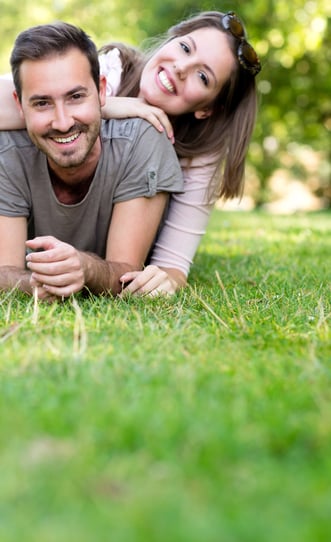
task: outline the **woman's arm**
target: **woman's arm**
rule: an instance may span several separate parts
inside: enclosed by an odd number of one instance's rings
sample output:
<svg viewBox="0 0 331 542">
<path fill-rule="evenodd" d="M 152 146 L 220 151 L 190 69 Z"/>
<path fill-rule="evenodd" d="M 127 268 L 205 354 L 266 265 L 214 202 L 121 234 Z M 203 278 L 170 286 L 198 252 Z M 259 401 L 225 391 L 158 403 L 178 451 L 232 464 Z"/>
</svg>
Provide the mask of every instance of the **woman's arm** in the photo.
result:
<svg viewBox="0 0 331 542">
<path fill-rule="evenodd" d="M 12 80 L 4 77 L 0 77 L 0 130 L 10 130 L 26 128 L 24 122 L 20 115 L 13 96 L 14 86 Z"/>
<path fill-rule="evenodd" d="M 145 119 L 151 124 L 160 132 L 166 131 L 169 139 L 174 143 L 174 138 L 173 129 L 168 117 L 162 109 L 150 105 L 143 101 L 142 99 L 133 97 L 126 97 L 108 96 L 105 105 L 102 109 L 102 117 L 105 119 L 117 118 L 118 119 L 130 117 L 137 117 Z"/>
<path fill-rule="evenodd" d="M 165 130 L 170 140 L 174 143 L 173 129 L 168 117 L 162 109 L 150 105 L 140 98 L 134 97 L 121 97 L 117 96 L 120 86 L 123 68 L 119 48 L 115 47 L 110 49 L 106 52 L 99 55 L 100 73 L 106 77 L 107 83 L 106 89 L 107 97 L 106 103 L 102 110 L 102 115 L 105 120 L 114 118 L 118 119 L 130 117 L 138 117 L 146 120 L 155 127 L 158 131 L 162 132 Z"/>
<path fill-rule="evenodd" d="M 208 198 L 208 191 L 215 168 L 208 157 L 193 160 L 190 168 L 183 166 L 185 193 L 172 195 L 167 217 L 154 246 L 151 258 L 151 265 L 147 266 L 143 271 L 127 273 L 121 277 L 124 288 L 126 282 L 132 281 L 123 291 L 122 295 L 128 293 L 150 295 L 155 295 L 160 293 L 171 294 L 186 285 L 187 276 L 194 257 L 202 237 L 206 231 L 210 215 L 216 198 Z"/>
</svg>

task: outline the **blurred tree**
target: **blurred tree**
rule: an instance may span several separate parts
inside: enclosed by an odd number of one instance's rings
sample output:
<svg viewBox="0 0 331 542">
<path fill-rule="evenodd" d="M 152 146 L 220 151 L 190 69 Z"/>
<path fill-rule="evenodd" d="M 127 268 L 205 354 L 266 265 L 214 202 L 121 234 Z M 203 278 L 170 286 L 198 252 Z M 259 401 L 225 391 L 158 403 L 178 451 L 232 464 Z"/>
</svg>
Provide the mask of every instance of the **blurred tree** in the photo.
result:
<svg viewBox="0 0 331 542">
<path fill-rule="evenodd" d="M 292 0 L 290 5 L 284 0 L 264 2 L 260 0 L 255 2 L 255 12 L 258 18 L 251 21 L 255 32 L 259 39 L 255 42 L 262 59 L 263 69 L 259 77 L 258 87 L 261 95 L 261 104 L 259 118 L 255 134 L 256 145 L 252 144 L 250 156 L 252 162 L 258 169 L 261 181 L 260 200 L 265 201 L 268 179 L 276 168 L 291 168 L 293 176 L 309 180 L 312 190 L 328 199 L 329 205 L 331 200 L 330 185 L 331 76 L 330 65 L 331 61 L 330 22 L 331 6 L 327 0 L 310 1 Z"/>
<path fill-rule="evenodd" d="M 217 9 L 221 11 L 235 10 L 244 21 L 248 30 L 248 36 L 261 58 L 263 68 L 258 77 L 260 107 L 257 124 L 249 155 L 249 163 L 256 173 L 255 177 L 259 188 L 255 196 L 258 204 L 269 199 L 269 181 L 275 170 L 286 170 L 294 177 L 307 181 L 313 191 L 331 201 L 330 164 L 331 96 L 331 17 L 331 3 L 327 0 L 253 0 L 248 3 L 243 1 L 215 0 L 131 0 L 129 4 L 123 4 L 122 0 L 48 0 L 22 0 L 18 5 L 9 0 L 0 0 L 0 27 L 2 39 L 0 58 L 0 68 L 2 72 L 9 70 L 8 59 L 13 42 L 18 32 L 29 26 L 57 19 L 66 20 L 82 27 L 89 33 L 99 46 L 108 41 L 119 40 L 139 45 L 148 37 L 164 33 L 168 27 L 190 14 L 206 9 Z"/>
</svg>

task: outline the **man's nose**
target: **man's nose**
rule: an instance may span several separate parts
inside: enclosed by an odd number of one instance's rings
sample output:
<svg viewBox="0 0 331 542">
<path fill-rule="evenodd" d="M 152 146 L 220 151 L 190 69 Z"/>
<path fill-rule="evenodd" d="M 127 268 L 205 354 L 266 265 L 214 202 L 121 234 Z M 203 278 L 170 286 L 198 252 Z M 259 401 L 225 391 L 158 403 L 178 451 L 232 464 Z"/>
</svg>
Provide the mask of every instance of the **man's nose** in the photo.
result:
<svg viewBox="0 0 331 542">
<path fill-rule="evenodd" d="M 52 122 L 52 128 L 61 132 L 66 133 L 71 129 L 74 124 L 74 120 L 68 110 L 64 104 L 56 104 L 54 111 L 54 116 Z"/>
</svg>

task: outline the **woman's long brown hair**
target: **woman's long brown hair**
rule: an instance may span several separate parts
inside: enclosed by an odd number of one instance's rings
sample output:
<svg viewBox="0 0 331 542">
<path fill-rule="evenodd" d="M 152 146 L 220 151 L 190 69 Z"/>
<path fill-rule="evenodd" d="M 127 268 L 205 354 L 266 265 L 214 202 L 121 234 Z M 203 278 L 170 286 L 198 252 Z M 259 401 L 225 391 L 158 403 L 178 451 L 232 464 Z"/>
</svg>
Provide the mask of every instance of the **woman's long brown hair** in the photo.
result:
<svg viewBox="0 0 331 542">
<path fill-rule="evenodd" d="M 193 113 L 184 114 L 170 119 L 173 125 L 175 137 L 175 147 L 178 157 L 191 159 L 195 157 L 207 154 L 214 157 L 215 170 L 214 177 L 211 183 L 213 195 L 227 199 L 242 195 L 244 183 L 244 175 L 245 161 L 249 143 L 254 127 L 257 108 L 257 98 L 255 77 L 243 68 L 238 61 L 235 68 L 212 104 L 213 112 L 211 116 L 205 119 L 196 119 Z M 145 62 L 155 53 L 155 48 L 145 54 L 134 48 L 118 43 L 113 43 L 102 47 L 101 52 L 117 47 L 120 51 L 123 68 L 119 96 L 138 96 L 140 78 Z M 224 30 L 221 21 L 223 13 L 212 11 L 202 12 L 172 27 L 168 31 L 165 39 L 158 43 L 158 48 L 173 39 L 187 34 L 201 28 L 212 27 L 226 33 L 228 41 L 235 58 L 237 59 L 238 40 Z"/>
</svg>

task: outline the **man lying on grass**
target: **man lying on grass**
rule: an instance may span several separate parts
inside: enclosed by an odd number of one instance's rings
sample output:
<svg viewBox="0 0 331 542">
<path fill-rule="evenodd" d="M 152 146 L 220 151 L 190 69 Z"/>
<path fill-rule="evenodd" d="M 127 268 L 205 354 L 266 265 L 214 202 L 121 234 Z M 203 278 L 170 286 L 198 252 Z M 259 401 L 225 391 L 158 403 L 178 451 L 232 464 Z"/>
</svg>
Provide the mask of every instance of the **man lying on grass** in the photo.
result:
<svg viewBox="0 0 331 542">
<path fill-rule="evenodd" d="M 82 30 L 64 22 L 34 27 L 23 32 L 17 37 L 11 57 L 11 64 L 15 88 L 15 99 L 26 125 L 26 131 L 0 132 L 0 289 L 10 289 L 16 286 L 29 294 L 36 292 L 38 298 L 50 301 L 68 296 L 85 288 L 94 293 L 119 293 L 122 287 L 119 278 L 126 272 L 142 268 L 155 236 L 167 202 L 168 193 L 182 191 L 182 177 L 178 161 L 171 143 L 165 135 L 158 132 L 148 123 L 140 118 L 101 122 L 101 107 L 105 102 L 105 78 L 99 75 L 98 55 L 95 45 Z"/>
</svg>

